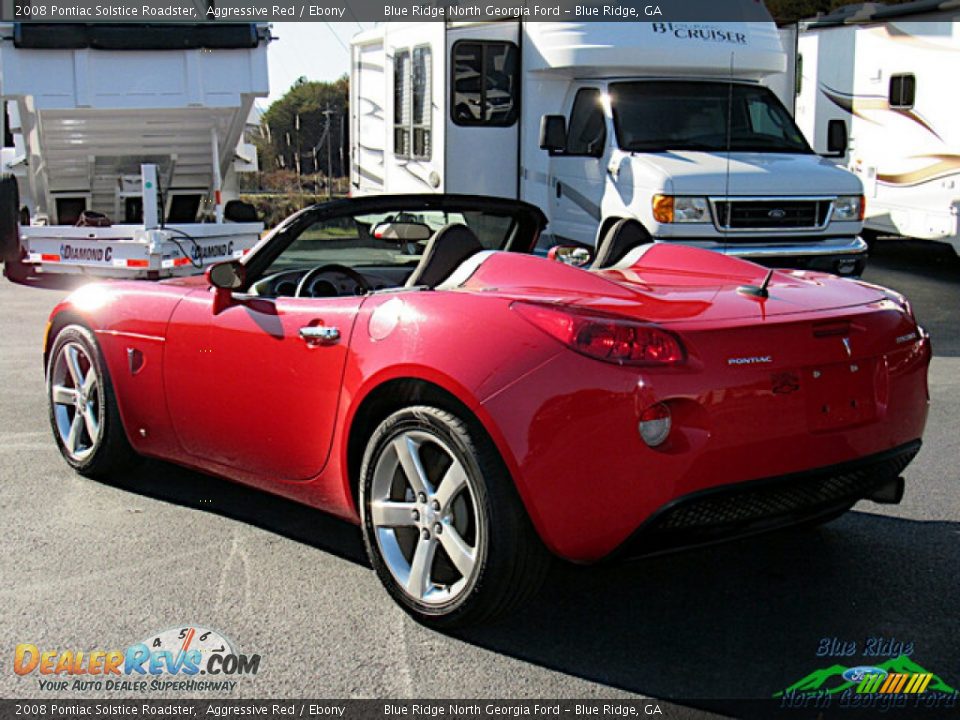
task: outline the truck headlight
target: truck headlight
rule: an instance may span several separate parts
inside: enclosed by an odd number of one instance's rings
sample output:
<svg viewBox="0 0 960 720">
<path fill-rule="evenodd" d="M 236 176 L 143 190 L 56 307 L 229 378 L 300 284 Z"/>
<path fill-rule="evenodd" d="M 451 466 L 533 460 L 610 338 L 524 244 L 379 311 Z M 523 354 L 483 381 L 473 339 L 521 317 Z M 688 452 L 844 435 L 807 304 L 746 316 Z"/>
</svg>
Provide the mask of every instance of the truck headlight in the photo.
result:
<svg viewBox="0 0 960 720">
<path fill-rule="evenodd" d="M 710 222 L 709 210 L 706 198 L 700 197 L 664 195 L 658 194 L 653 196 L 653 215 L 655 220 L 660 223 L 703 223 Z"/>
<path fill-rule="evenodd" d="M 834 204 L 833 219 L 840 221 L 863 221 L 865 213 L 865 198 L 861 195 L 853 196 L 841 196 L 837 198 Z"/>
</svg>

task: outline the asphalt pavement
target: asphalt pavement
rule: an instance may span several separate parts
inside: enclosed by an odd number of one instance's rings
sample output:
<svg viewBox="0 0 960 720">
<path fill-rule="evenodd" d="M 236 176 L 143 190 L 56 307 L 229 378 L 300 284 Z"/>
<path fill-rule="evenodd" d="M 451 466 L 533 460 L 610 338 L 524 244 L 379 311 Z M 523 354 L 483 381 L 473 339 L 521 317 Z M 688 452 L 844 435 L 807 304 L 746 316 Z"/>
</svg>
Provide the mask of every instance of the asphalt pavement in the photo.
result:
<svg viewBox="0 0 960 720">
<path fill-rule="evenodd" d="M 41 692 L 35 675 L 20 678 L 11 669 L 15 645 L 29 642 L 43 649 L 120 649 L 166 628 L 194 624 L 219 630 L 244 652 L 261 654 L 260 672 L 240 680 L 228 697 L 327 698 L 612 698 L 636 696 L 680 699 L 689 706 L 729 712 L 725 698 L 765 698 L 833 660 L 815 654 L 824 638 L 864 645 L 873 637 L 912 645 L 912 659 L 956 687 L 960 685 L 958 628 L 960 542 L 960 260 L 938 245 L 916 242 L 886 242 L 873 255 L 865 278 L 906 293 L 933 338 L 932 404 L 923 451 L 905 473 L 908 491 L 901 506 L 881 506 L 866 502 L 825 527 L 800 530 L 622 565 L 581 568 L 557 565 L 540 595 L 526 608 L 498 625 L 447 635 L 422 629 L 393 604 L 368 568 L 357 529 L 321 513 L 245 487 L 151 460 L 115 483 L 88 480 L 72 472 L 59 456 L 48 427 L 40 353 L 45 316 L 67 290 L 56 283 L 17 285 L 0 279 L 0 525 L 4 529 L 0 571 L 0 697 L 124 697 L 125 691 Z M 208 693 L 182 692 L 181 696 L 222 697 Z"/>
</svg>

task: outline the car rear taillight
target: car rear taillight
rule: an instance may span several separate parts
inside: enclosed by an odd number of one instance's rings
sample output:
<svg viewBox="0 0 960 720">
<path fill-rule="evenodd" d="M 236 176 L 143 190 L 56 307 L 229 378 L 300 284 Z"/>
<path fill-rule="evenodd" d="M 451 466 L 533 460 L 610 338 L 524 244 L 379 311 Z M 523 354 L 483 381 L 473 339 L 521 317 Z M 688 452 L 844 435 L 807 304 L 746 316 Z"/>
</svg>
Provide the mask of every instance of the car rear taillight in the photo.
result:
<svg viewBox="0 0 960 720">
<path fill-rule="evenodd" d="M 669 366 L 683 363 L 686 352 L 677 336 L 657 326 L 624 318 L 590 313 L 568 306 L 556 306 L 534 303 L 514 302 L 511 307 L 532 324 L 576 351 L 590 357 L 615 364 L 639 366 Z"/>
</svg>

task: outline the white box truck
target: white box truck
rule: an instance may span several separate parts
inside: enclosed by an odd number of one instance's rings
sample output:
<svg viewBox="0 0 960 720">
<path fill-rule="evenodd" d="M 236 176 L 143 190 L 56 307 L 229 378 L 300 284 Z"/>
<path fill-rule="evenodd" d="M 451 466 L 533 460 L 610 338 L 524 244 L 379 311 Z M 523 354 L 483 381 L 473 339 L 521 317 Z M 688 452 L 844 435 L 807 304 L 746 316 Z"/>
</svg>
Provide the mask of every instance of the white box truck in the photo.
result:
<svg viewBox="0 0 960 720">
<path fill-rule="evenodd" d="M 244 133 L 255 98 L 268 95 L 267 48 L 270 36 L 268 25 L 105 25 L 101 24 L 0 24 L 0 112 L 9 125 L 12 147 L 3 149 L 4 175 L 0 182 L 0 250 L 7 276 L 19 280 L 33 273 L 84 273 L 102 276 L 155 278 L 201 272 L 209 264 L 241 255 L 257 243 L 263 227 L 245 206 L 227 206 L 236 191 L 236 167 L 250 168 L 256 151 L 244 142 Z"/>
<path fill-rule="evenodd" d="M 813 152 L 786 109 L 762 82 L 786 71 L 786 57 L 774 23 L 530 22 L 513 20 L 487 23 L 386 23 L 356 36 L 352 42 L 351 103 L 351 178 L 353 194 L 438 191 L 515 197 L 537 204 L 549 217 L 550 242 L 593 245 L 619 218 L 639 219 L 651 241 L 682 242 L 775 265 L 817 268 L 848 275 L 860 274 L 866 260 L 866 244 L 859 238 L 863 214 L 862 184 L 856 176 Z M 844 151 L 845 139 L 836 131 L 830 149 L 835 154 Z"/>
<path fill-rule="evenodd" d="M 795 120 L 815 149 L 823 149 L 827 126 L 834 121 L 848 125 L 849 151 L 840 162 L 862 179 L 867 199 L 865 227 L 872 236 L 892 234 L 944 242 L 960 252 L 960 99 L 953 84 L 960 75 L 960 5 L 922 1 L 893 6 L 871 5 L 853 6 L 785 30 L 799 34 L 793 52 L 798 75 Z"/>
</svg>

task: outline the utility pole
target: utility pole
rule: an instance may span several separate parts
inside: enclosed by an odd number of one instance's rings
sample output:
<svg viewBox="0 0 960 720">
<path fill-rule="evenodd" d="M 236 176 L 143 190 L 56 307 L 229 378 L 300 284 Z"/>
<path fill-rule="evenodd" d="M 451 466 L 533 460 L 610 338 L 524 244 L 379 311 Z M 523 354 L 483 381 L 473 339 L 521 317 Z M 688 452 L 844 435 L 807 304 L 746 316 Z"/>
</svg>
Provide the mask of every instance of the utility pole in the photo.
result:
<svg viewBox="0 0 960 720">
<path fill-rule="evenodd" d="M 331 146 L 332 134 L 331 116 L 332 112 L 331 108 L 328 102 L 324 113 L 326 120 L 327 148 L 327 166 L 326 170 L 327 180 L 327 196 L 328 200 L 332 198 L 332 144 Z"/>
<path fill-rule="evenodd" d="M 298 111 L 295 116 L 296 144 L 296 154 L 295 158 L 296 166 L 298 192 L 301 196 L 301 203 L 302 199 L 303 190 L 301 172 L 301 149 L 300 116 Z"/>
</svg>

